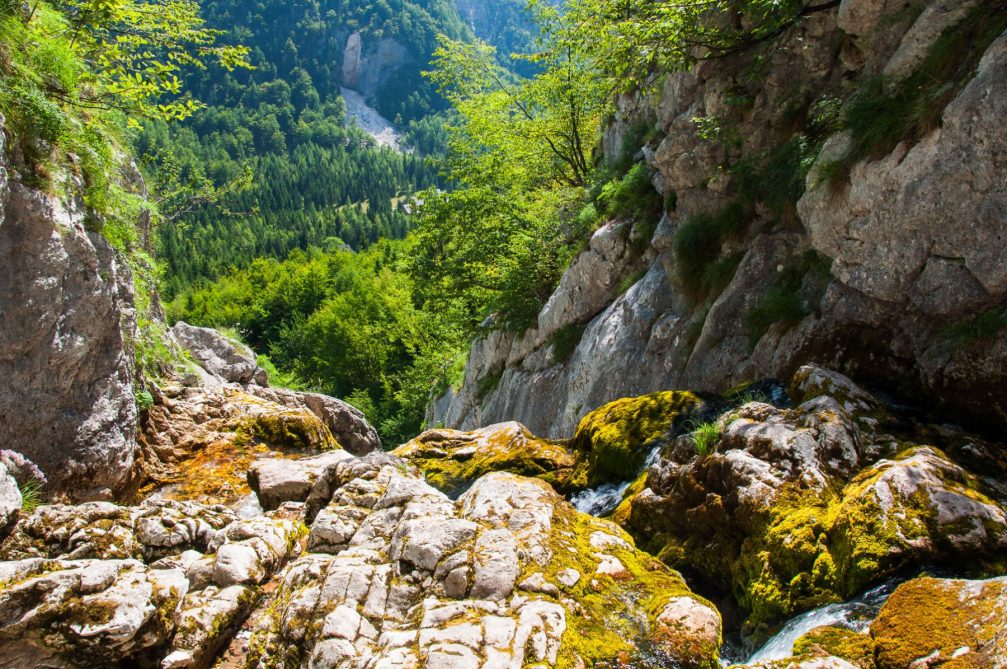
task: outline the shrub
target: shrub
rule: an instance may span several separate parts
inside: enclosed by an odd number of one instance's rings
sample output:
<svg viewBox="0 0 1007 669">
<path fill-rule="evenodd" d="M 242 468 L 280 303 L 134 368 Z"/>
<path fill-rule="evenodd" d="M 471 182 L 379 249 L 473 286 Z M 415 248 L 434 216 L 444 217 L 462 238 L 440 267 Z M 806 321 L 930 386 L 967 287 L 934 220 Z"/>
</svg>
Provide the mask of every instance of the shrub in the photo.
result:
<svg viewBox="0 0 1007 669">
<path fill-rule="evenodd" d="M 622 217 L 638 220 L 659 219 L 664 210 L 664 200 L 652 184 L 652 175 L 648 167 L 642 163 L 637 163 L 619 180 L 611 180 L 602 187 L 597 202 L 609 217 Z"/>
<path fill-rule="evenodd" d="M 555 332 L 549 339 L 549 344 L 552 348 L 552 356 L 554 363 L 561 364 L 569 360 L 579 344 L 588 325 L 575 323 L 564 326 Z"/>
<path fill-rule="evenodd" d="M 487 398 L 500 384 L 505 369 L 502 367 L 497 370 L 492 370 L 477 381 L 476 390 L 477 401 L 481 402 Z"/>
<path fill-rule="evenodd" d="M 722 247 L 725 241 L 741 233 L 748 222 L 748 211 L 739 201 L 735 201 L 716 215 L 700 214 L 689 218 L 676 234 L 674 245 L 678 277 L 689 299 L 696 303 L 706 296 L 713 287 L 727 285 L 722 281 L 726 275 L 732 276 L 742 256 L 729 256 L 721 266 L 710 268 L 720 260 Z"/>
</svg>

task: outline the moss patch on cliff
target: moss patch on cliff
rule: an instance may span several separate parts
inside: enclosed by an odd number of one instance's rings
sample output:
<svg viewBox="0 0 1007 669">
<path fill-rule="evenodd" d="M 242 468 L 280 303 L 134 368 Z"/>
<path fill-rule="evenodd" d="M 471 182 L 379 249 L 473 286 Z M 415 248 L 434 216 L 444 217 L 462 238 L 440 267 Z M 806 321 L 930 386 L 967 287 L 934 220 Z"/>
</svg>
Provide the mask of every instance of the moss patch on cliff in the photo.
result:
<svg viewBox="0 0 1007 669">
<path fill-rule="evenodd" d="M 665 391 L 634 398 L 624 398 L 608 404 L 588 414 L 581 420 L 571 445 L 580 459 L 574 474 L 574 486 L 585 487 L 608 481 L 622 481 L 637 477 L 650 450 L 670 439 L 677 424 L 702 406 L 702 400 L 692 392 L 676 391 Z"/>
</svg>

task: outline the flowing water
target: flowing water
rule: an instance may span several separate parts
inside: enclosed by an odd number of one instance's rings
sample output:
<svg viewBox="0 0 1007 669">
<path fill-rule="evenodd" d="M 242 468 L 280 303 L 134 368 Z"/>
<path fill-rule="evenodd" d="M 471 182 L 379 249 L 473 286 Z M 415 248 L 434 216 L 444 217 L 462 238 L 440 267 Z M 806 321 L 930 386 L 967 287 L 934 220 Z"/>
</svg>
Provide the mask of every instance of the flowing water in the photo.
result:
<svg viewBox="0 0 1007 669">
<path fill-rule="evenodd" d="M 748 658 L 747 664 L 784 659 L 791 656 L 795 640 L 819 626 L 836 625 L 858 632 L 865 632 L 872 621 L 877 615 L 881 607 L 896 586 L 896 582 L 889 582 L 868 591 L 856 598 L 846 602 L 827 605 L 807 612 L 792 619 L 773 637 L 761 648 Z"/>
<path fill-rule="evenodd" d="M 633 480 L 614 483 L 606 483 L 571 496 L 570 503 L 579 511 L 598 517 L 602 517 L 611 513 L 619 504 Z M 661 445 L 659 444 L 651 449 L 641 472 L 656 464 L 660 456 Z"/>
</svg>

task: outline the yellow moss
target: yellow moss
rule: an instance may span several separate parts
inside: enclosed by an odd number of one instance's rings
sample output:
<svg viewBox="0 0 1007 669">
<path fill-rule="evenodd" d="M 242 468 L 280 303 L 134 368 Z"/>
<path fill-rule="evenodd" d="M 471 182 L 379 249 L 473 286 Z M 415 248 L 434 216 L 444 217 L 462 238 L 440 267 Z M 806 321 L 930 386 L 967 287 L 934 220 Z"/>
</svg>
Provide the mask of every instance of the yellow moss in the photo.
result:
<svg viewBox="0 0 1007 669">
<path fill-rule="evenodd" d="M 592 486 L 602 482 L 626 480 L 637 476 L 651 447 L 668 437 L 675 423 L 702 405 L 702 400 L 692 392 L 676 391 L 665 391 L 634 398 L 625 398 L 610 403 L 586 415 L 579 424 L 572 445 L 581 457 L 574 475 L 574 484 L 582 487 Z"/>
<path fill-rule="evenodd" d="M 396 449 L 393 454 L 415 464 L 426 476 L 427 482 L 440 490 L 452 493 L 465 488 L 486 473 L 503 471 L 543 480 L 562 492 L 568 491 L 572 471 L 575 461 L 565 441 L 540 439 L 521 427 L 517 429 L 506 427 L 495 431 L 459 432 L 451 430 L 437 430 L 428 432 Z"/>
<path fill-rule="evenodd" d="M 837 657 L 848 661 L 861 669 L 874 669 L 874 641 L 868 634 L 858 633 L 848 629 L 834 626 L 824 626 L 812 630 L 795 641 L 794 645 L 793 656 L 799 658 L 831 656 Z"/>
<path fill-rule="evenodd" d="M 962 592 L 966 582 L 921 578 L 903 583 L 887 601 L 871 627 L 871 633 L 877 645 L 876 658 L 878 669 L 902 669 L 916 659 L 938 653 L 944 668 L 986 667 L 992 658 L 987 656 L 996 638 L 1007 626 L 1007 614 L 1002 607 L 1007 595 L 1007 583 L 995 581 L 973 586 L 968 593 Z M 956 659 L 951 659 L 956 652 L 966 648 L 970 650 Z"/>
</svg>

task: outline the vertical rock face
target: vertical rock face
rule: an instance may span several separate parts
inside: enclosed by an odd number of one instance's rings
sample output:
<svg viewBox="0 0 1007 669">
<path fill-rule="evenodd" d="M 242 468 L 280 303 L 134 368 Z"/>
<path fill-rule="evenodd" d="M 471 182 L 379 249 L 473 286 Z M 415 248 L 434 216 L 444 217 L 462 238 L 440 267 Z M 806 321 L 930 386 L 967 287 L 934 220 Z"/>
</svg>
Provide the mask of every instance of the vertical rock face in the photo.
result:
<svg viewBox="0 0 1007 669">
<path fill-rule="evenodd" d="M 136 463 L 135 433 L 137 416 L 133 390 L 133 354 L 131 342 L 136 327 L 130 270 L 102 236 L 86 229 L 84 208 L 77 198 L 56 196 L 25 184 L 18 176 L 15 161 L 9 161 L 0 128 L 0 379 L 0 441 L 34 460 L 48 476 L 53 490 L 75 489 L 81 497 L 106 497 L 126 486 Z"/>
<path fill-rule="evenodd" d="M 847 130 L 826 140 L 803 186 L 801 170 L 787 212 L 775 209 L 758 198 L 747 202 L 741 234 L 714 240 L 720 263 L 731 258 L 733 273 L 722 288 L 697 298 L 676 247 L 681 231 L 701 215 L 715 216 L 740 203 L 745 160 L 762 161 L 796 137 L 787 119 L 797 105 L 840 104 L 877 74 L 894 81 L 914 74 L 940 37 L 984 6 L 975 2 L 844 0 L 836 10 L 815 14 L 788 33 L 768 58 L 757 88 L 745 88 L 746 58 L 702 62 L 687 72 L 668 74 L 659 96 L 624 96 L 603 144 L 607 156 L 617 159 L 627 127 L 655 118 L 665 138 L 641 151 L 659 191 L 676 204 L 658 221 L 618 221 L 617 226 L 656 229 L 648 247 L 633 257 L 619 248 L 602 248 L 610 223 L 570 267 L 532 329 L 523 333 L 491 333 L 473 344 L 463 388 L 431 404 L 427 422 L 465 431 L 506 420 L 518 420 L 538 435 L 555 438 L 569 434 L 588 411 L 616 399 L 674 387 L 720 393 L 739 384 L 765 377 L 786 378 L 809 361 L 839 369 L 864 381 L 915 391 L 929 404 L 996 428 L 1007 424 L 1007 314 L 1007 189 L 1004 184 L 1007 137 L 1000 120 L 1007 111 L 1007 35 L 971 46 L 976 67 L 961 80 L 947 83 L 948 98 L 935 128 L 879 157 L 855 161 L 841 188 L 822 184 L 831 162 L 844 157 L 851 141 Z M 771 313 L 761 331 L 748 317 L 771 302 L 788 276 L 796 315 L 783 318 Z M 712 119 L 739 134 L 736 144 L 700 136 L 695 119 Z M 551 334 L 575 327 L 580 340 L 559 359 Z M 641 266 L 647 272 L 621 295 L 610 289 L 639 274 Z M 494 391 L 479 393 L 480 380 L 495 377 Z M 737 91 L 748 91 L 744 109 L 737 109 Z"/>
<path fill-rule="evenodd" d="M 361 31 L 356 31 L 349 36 L 343 53 L 342 76 L 342 86 L 359 92 L 367 98 L 373 98 L 398 68 L 411 59 L 408 50 L 401 44 L 392 38 L 383 38 L 375 42 L 365 43 Z"/>
</svg>

